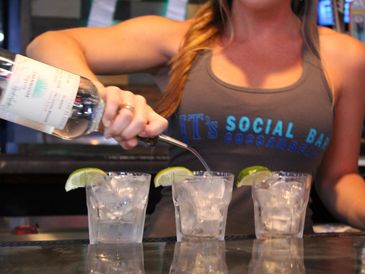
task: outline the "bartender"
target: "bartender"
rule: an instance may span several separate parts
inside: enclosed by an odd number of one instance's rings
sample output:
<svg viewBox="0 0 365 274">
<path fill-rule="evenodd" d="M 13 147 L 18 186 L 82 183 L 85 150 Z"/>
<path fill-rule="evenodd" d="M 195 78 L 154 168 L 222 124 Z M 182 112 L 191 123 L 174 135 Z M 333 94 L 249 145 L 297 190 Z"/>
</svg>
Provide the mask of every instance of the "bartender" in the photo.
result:
<svg viewBox="0 0 365 274">
<path fill-rule="evenodd" d="M 97 81 L 97 74 L 126 73 L 157 68 L 156 78 L 163 92 L 162 99 L 154 110 L 162 116 L 170 119 L 168 133 L 197 149 L 213 170 L 230 171 L 236 174 L 245 166 L 262 165 L 272 170 L 300 171 L 313 174 L 316 189 L 325 206 L 340 220 L 358 228 L 365 229 L 365 181 L 358 173 L 358 158 L 365 107 L 365 77 L 365 45 L 350 37 L 316 25 L 317 1 L 281 0 L 258 1 L 240 0 L 210 0 L 205 3 L 191 20 L 177 21 L 157 16 L 144 16 L 131 19 L 110 27 L 89 27 L 47 32 L 34 39 L 26 51 L 29 56 L 80 74 Z M 124 119 L 111 119 L 109 111 L 115 114 L 122 102 L 136 106 L 132 122 L 139 126 L 140 117 L 146 117 L 142 124 L 149 126 L 149 117 L 156 117 L 154 129 L 163 129 L 163 122 L 141 98 L 127 91 L 118 91 L 121 95 L 117 96 L 116 88 L 99 85 L 99 89 L 107 104 L 104 122 L 107 126 L 106 136 L 116 138 L 126 149 L 133 148 L 137 143 L 135 135 L 145 134 L 144 127 L 127 127 Z M 234 190 L 227 221 L 227 234 L 252 234 L 254 230 L 252 202 L 249 186 Z M 173 203 L 170 190 L 166 188 L 159 203 L 152 214 L 146 236 L 157 237 L 175 235 Z M 200 163 L 193 155 L 173 146 L 170 151 L 170 166 L 182 165 L 192 169 L 201 169 Z M 312 230 L 309 210 L 306 225 L 306 233 Z"/>
</svg>

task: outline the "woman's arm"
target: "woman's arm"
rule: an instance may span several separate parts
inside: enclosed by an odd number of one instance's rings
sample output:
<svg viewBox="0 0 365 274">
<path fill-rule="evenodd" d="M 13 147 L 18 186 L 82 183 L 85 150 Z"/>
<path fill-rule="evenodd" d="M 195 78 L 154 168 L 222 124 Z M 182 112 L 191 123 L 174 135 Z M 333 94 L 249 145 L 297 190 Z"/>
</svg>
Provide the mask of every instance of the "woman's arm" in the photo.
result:
<svg viewBox="0 0 365 274">
<path fill-rule="evenodd" d="M 121 74 L 149 69 L 167 63 L 177 50 L 188 25 L 188 22 L 180 22 L 157 16 L 146 16 L 128 20 L 114 26 L 91 28 L 78 28 L 47 32 L 35 38 L 29 45 L 26 52 L 28 56 L 48 64 L 61 68 L 88 78 L 95 83 L 106 104 L 103 120 L 106 137 L 113 137 L 119 141 L 124 148 L 131 148 L 137 145 L 136 135 L 154 136 L 162 132 L 167 126 L 167 120 L 155 113 L 142 96 L 113 87 L 104 88 L 97 78 L 97 74 Z M 123 108 L 126 104 L 134 106 L 134 111 Z"/>
<path fill-rule="evenodd" d="M 94 77 L 94 74 L 117 74 L 126 73 L 144 70 L 159 66 L 168 62 L 178 49 L 181 40 L 187 28 L 188 23 L 184 22 L 174 21 L 163 17 L 153 16 L 143 16 L 134 18 L 109 27 L 84 27 L 47 32 L 37 37 L 31 42 L 27 48 L 27 55 L 36 59 L 88 77 Z"/>
<path fill-rule="evenodd" d="M 355 227 L 365 229 L 365 184 L 364 180 L 358 172 L 358 163 L 360 148 L 360 142 L 365 112 L 365 45 L 351 38 L 340 35 L 335 35 L 334 39 L 324 40 L 321 42 L 327 42 L 323 55 L 325 62 L 333 68 L 328 70 L 335 92 L 335 114 L 333 136 L 328 150 L 323 160 L 317 180 L 316 187 L 319 195 L 326 206 L 333 215 Z"/>
</svg>

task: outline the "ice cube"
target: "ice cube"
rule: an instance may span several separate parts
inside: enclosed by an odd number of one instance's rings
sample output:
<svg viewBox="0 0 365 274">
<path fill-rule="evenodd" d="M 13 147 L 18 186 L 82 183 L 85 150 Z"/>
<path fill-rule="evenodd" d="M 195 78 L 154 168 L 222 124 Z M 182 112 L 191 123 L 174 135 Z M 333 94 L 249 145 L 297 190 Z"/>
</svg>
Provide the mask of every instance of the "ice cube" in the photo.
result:
<svg viewBox="0 0 365 274">
<path fill-rule="evenodd" d="M 222 213 L 220 210 L 220 209 L 219 205 L 214 205 L 216 204 L 209 203 L 209 204 L 201 206 L 199 204 L 198 209 L 198 215 L 200 219 L 205 220 L 220 220 L 222 217 Z"/>
<path fill-rule="evenodd" d="M 175 189 L 176 193 L 177 203 L 182 205 L 186 203 L 190 203 L 197 198 L 198 195 L 196 189 L 194 185 L 189 183 L 183 183 L 185 182 L 176 184 Z"/>
<path fill-rule="evenodd" d="M 104 184 L 100 184 L 91 186 L 92 190 L 91 191 L 92 197 L 94 197 L 94 200 L 99 207 L 102 205 L 109 204 L 109 201 L 113 201 L 115 199 L 114 197 L 115 195 L 112 190 L 108 187 L 107 182 Z"/>
<path fill-rule="evenodd" d="M 280 215 L 273 215 L 275 216 L 270 216 L 267 218 L 264 219 L 266 220 L 264 224 L 264 225 L 266 228 L 266 229 L 279 232 L 289 233 L 291 228 L 291 220 L 290 216 Z"/>
<path fill-rule="evenodd" d="M 196 196 L 200 199 L 202 199 L 202 197 L 210 199 L 221 199 L 224 197 L 225 189 L 225 180 L 216 176 L 212 176 L 210 175 L 200 179 L 200 181 L 195 183 L 194 186 L 196 189 Z"/>
</svg>

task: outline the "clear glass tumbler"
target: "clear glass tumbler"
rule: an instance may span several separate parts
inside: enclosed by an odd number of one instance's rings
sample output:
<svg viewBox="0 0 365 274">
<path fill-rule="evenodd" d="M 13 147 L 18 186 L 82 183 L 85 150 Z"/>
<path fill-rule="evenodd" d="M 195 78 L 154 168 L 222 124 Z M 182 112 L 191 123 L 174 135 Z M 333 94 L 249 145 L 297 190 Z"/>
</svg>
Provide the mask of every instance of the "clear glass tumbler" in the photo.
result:
<svg viewBox="0 0 365 274">
<path fill-rule="evenodd" d="M 210 172 L 198 171 L 189 176 L 181 176 L 175 177 L 172 186 L 173 201 L 175 208 L 176 229 L 177 239 L 178 242 L 200 239 L 207 239 L 224 240 L 228 206 L 232 197 L 232 191 L 234 178 L 234 174 L 223 172 Z"/>
<path fill-rule="evenodd" d="M 303 234 L 306 211 L 308 202 L 312 178 L 309 174 L 290 172 L 272 172 L 271 175 L 261 180 L 254 181 L 252 187 L 252 194 L 254 206 L 255 230 L 256 238 L 261 239 L 266 238 L 289 237 L 294 237 L 301 238 Z"/>
<path fill-rule="evenodd" d="M 128 172 L 109 172 L 106 182 L 92 184 L 86 187 L 86 195 L 88 212 L 89 230 L 89 238 L 90 244 L 101 243 L 125 243 L 142 242 L 146 210 L 150 185 L 151 175 L 146 173 Z"/>
</svg>

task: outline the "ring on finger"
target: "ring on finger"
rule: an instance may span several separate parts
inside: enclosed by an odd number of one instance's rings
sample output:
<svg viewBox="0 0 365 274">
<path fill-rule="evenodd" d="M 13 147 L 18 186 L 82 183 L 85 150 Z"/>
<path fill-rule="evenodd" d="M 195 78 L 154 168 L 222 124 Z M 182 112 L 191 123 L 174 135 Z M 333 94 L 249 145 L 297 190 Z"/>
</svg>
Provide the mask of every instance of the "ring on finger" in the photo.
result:
<svg viewBox="0 0 365 274">
<path fill-rule="evenodd" d="M 136 105 L 125 103 L 120 106 L 120 110 L 125 109 L 126 109 L 132 112 L 133 114 L 135 110 L 135 106 Z"/>
</svg>

